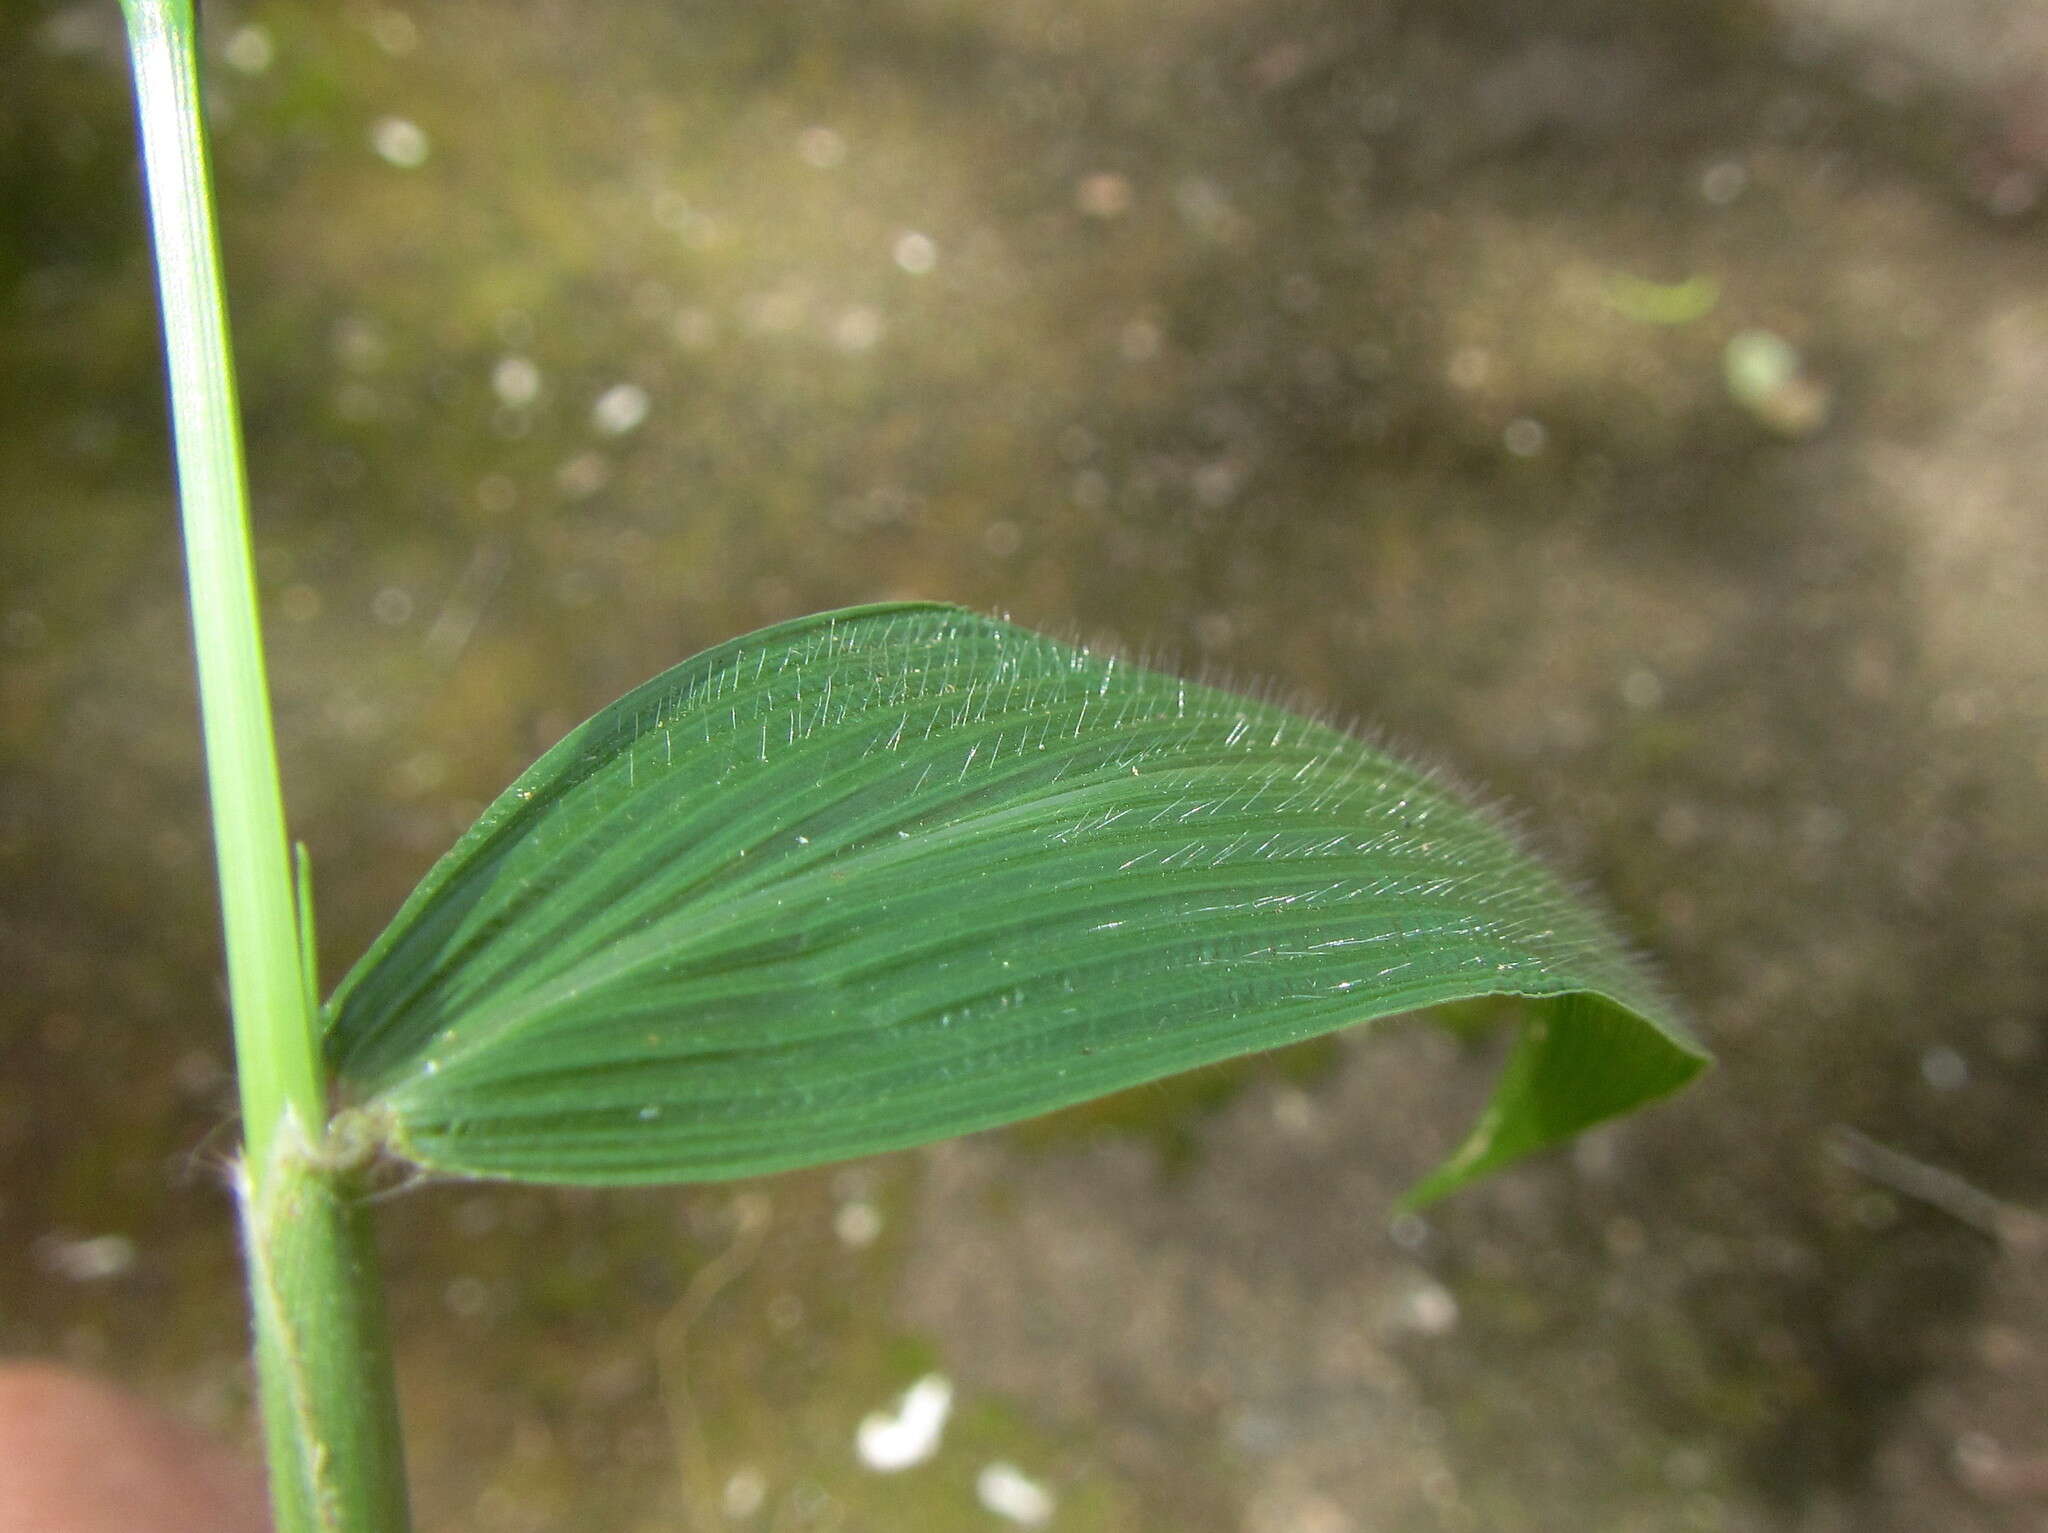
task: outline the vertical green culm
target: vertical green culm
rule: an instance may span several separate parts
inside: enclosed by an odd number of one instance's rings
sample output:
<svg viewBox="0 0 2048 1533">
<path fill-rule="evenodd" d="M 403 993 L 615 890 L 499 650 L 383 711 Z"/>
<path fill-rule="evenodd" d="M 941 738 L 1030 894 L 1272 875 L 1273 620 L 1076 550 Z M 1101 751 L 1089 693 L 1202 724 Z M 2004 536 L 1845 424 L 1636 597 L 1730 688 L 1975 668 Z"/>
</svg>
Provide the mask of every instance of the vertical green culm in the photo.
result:
<svg viewBox="0 0 2048 1533">
<path fill-rule="evenodd" d="M 163 313 L 176 455 L 246 1144 L 238 1179 L 250 1274 L 260 1392 L 278 1533 L 400 1533 L 407 1521 L 394 1391 L 370 1239 L 351 1169 L 326 1147 L 326 1097 L 299 933 L 311 923 L 294 898 L 257 610 L 241 444 L 199 98 L 196 22 L 192 0 L 124 0 Z"/>
</svg>

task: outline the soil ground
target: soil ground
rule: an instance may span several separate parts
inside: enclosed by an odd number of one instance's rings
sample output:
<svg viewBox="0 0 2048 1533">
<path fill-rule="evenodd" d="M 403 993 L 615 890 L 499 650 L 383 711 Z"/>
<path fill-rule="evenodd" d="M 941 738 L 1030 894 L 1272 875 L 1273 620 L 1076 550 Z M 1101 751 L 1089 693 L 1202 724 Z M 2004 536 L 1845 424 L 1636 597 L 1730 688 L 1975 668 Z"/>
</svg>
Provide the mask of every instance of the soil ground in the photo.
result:
<svg viewBox="0 0 2048 1533">
<path fill-rule="evenodd" d="M 976 1477 L 1005 1461 L 1056 1496 L 1055 1528 L 1291 1533 L 1642 1529 L 1987 1533 L 2048 1528 L 2048 1129 L 2048 619 L 2048 8 L 2034 0 L 1477 3 L 1473 0 L 879 0 L 819 5 L 207 3 L 210 78 L 288 795 L 315 862 L 330 981 L 487 797 L 577 717 L 703 644 L 798 611 L 893 596 L 940 596 L 1286 689 L 1383 730 L 1508 800 L 1658 958 L 1722 1059 L 1683 1099 L 1409 1221 L 1389 1207 L 1481 1100 L 1495 1056 L 1407 1024 L 967 1142 L 748 1187 L 607 1196 L 440 1186 L 391 1195 L 382 1218 L 422 1525 L 445 1530 L 996 1528 Z M 114 5 L 30 0 L 0 30 L 0 1338 L 0 1349 L 97 1366 L 230 1436 L 248 1426 L 235 1248 L 219 1170 L 235 1136 L 155 331 Z M 853 1458 L 856 1423 L 928 1370 L 954 1382 L 953 1423 L 932 1463 L 884 1480 Z"/>
</svg>

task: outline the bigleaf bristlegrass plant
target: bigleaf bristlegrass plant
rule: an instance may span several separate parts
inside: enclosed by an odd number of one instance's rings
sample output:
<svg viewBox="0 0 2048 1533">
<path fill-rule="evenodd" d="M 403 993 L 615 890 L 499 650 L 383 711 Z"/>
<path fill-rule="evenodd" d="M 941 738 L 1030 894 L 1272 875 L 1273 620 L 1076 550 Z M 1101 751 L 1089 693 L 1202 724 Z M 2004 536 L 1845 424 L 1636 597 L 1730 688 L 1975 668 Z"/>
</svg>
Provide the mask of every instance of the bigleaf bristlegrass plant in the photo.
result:
<svg viewBox="0 0 2048 1533">
<path fill-rule="evenodd" d="M 161 294 L 245 1137 L 238 1169 L 261 1405 L 278 1533 L 397 1533 L 408 1525 L 401 1442 L 361 1178 L 380 1157 L 445 1175 L 617 1186 L 739 1178 L 881 1151 L 1013 1121 L 1170 1073 L 1416 1008 L 1482 996 L 1522 997 L 1527 1016 L 1489 1108 L 1461 1149 L 1410 1196 L 1419 1202 L 1679 1087 L 1706 1063 L 1666 999 L 1599 919 L 1495 825 L 1424 774 L 1312 719 L 950 607 L 907 603 L 823 613 L 732 640 L 657 677 L 581 724 L 502 794 L 431 872 L 323 1007 L 313 984 L 311 880 L 289 855 L 263 667 L 235 397 L 207 172 L 191 0 L 125 0 Z"/>
</svg>

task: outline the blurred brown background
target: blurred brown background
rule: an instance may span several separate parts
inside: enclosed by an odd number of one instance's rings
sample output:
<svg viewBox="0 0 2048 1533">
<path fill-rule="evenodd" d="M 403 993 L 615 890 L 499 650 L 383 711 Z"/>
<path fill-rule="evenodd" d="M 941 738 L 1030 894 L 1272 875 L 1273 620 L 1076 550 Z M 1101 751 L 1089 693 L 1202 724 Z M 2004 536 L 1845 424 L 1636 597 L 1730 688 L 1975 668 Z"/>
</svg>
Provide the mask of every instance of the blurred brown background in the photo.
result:
<svg viewBox="0 0 2048 1533">
<path fill-rule="evenodd" d="M 1391 1196 L 1465 1125 L 1493 1059 L 1412 1027 L 1206 1075 L 1031 1128 L 756 1186 L 604 1196 L 437 1186 L 391 1197 L 382 1218 L 423 1526 L 446 1530 L 1002 1528 L 1048 1506 L 1056 1529 L 1364 1533 L 1452 1530 L 2021 1530 L 2047 1527 L 2048 855 L 2048 7 L 2036 0 L 1094 1 L 207 3 L 207 51 L 287 794 L 315 860 L 330 983 L 484 800 L 574 719 L 705 643 L 798 611 L 890 596 L 945 597 L 1304 695 L 1444 761 L 1512 802 L 1662 962 L 1724 1062 L 1685 1099 L 1390 1230 Z M 226 1435 L 247 1429 L 238 1272 L 219 1170 L 235 1133 L 151 286 L 115 0 L 28 0 L 0 17 L 0 1349 L 101 1368 Z M 861 1467 L 856 1426 L 927 1372 L 952 1382 L 954 1411 L 935 1459 L 889 1478 Z M 1047 1497 L 991 1492 L 1000 1463 Z"/>
</svg>

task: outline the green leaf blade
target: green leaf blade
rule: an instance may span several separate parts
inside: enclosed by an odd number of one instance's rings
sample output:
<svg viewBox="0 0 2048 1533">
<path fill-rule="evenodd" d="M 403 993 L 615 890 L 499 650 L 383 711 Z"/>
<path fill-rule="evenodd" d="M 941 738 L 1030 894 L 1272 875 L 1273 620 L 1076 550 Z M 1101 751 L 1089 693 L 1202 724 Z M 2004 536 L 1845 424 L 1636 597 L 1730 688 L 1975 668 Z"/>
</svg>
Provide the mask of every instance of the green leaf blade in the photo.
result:
<svg viewBox="0 0 2048 1533">
<path fill-rule="evenodd" d="M 515 783 L 429 876 L 330 1003 L 329 1057 L 409 1158 L 437 1171 L 602 1184 L 720 1179 L 871 1153 L 1026 1117 L 1176 1071 L 1437 1002 L 1489 994 L 1606 998 L 1559 1011 L 1542 1050 L 1518 1052 L 1480 1148 L 1460 1152 L 1474 1175 L 1554 1138 L 1679 1085 L 1705 1061 L 1654 986 L 1592 915 L 1502 832 L 1414 769 L 1312 720 L 950 608 L 894 605 L 805 618 L 717 647 L 641 687 L 580 727 Z"/>
</svg>

